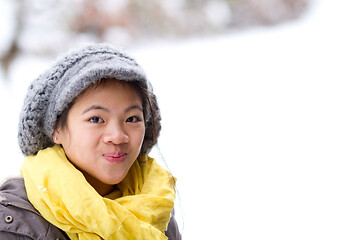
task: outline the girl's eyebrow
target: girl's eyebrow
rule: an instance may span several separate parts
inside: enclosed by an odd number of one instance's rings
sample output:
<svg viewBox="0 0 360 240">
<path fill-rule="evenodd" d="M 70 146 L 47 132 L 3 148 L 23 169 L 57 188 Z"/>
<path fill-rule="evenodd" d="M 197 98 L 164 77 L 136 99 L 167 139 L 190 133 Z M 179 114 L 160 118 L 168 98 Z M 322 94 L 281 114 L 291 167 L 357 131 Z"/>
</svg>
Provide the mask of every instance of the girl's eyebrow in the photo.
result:
<svg viewBox="0 0 360 240">
<path fill-rule="evenodd" d="M 110 110 L 104 107 L 97 105 L 93 105 L 85 109 L 85 110 L 81 113 L 84 114 L 92 110 L 99 110 L 97 109 L 103 110 L 107 112 L 110 112 Z"/>
<path fill-rule="evenodd" d="M 85 109 L 82 113 L 83 114 L 84 114 L 92 110 L 102 110 L 108 112 L 110 112 L 110 110 L 104 107 L 97 105 L 93 105 Z M 143 111 L 143 110 L 141 106 L 137 105 L 134 105 L 129 107 L 125 110 L 125 114 L 126 113 L 134 109 L 137 109 L 141 111 L 142 113 Z"/>
<path fill-rule="evenodd" d="M 128 107 L 125 111 L 125 113 L 130 111 L 134 109 L 137 109 L 141 111 L 142 113 L 143 111 L 143 110 L 141 106 L 137 105 L 135 105 Z"/>
</svg>

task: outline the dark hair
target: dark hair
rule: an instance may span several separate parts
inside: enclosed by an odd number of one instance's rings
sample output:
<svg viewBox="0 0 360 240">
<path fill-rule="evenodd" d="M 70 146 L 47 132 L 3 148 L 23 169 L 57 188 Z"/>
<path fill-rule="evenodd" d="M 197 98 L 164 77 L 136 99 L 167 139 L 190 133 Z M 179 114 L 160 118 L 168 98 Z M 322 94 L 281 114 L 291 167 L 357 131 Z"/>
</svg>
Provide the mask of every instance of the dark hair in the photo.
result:
<svg viewBox="0 0 360 240">
<path fill-rule="evenodd" d="M 137 81 L 120 81 L 118 82 L 126 83 L 137 91 L 141 98 L 143 107 L 143 111 L 145 122 L 145 134 L 143 143 L 141 149 L 140 154 L 145 154 L 149 153 L 151 149 L 157 142 L 160 133 L 161 127 L 161 123 L 160 125 L 161 118 L 156 96 L 153 92 L 148 90 L 146 86 Z M 74 104 L 76 100 L 76 99 L 68 105 L 62 112 L 58 117 L 55 125 L 55 129 L 62 129 L 66 128 L 68 115 L 71 108 Z M 90 86 L 98 87 L 108 80 L 110 78 L 104 78 Z"/>
</svg>

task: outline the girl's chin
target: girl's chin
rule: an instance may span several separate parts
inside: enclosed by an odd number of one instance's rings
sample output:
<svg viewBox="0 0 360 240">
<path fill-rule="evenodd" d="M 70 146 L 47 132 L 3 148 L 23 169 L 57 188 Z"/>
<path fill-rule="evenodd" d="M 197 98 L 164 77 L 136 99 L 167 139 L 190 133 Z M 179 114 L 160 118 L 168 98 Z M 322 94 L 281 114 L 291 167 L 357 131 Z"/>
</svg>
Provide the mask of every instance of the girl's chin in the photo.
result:
<svg viewBox="0 0 360 240">
<path fill-rule="evenodd" d="M 102 181 L 104 184 L 109 185 L 116 185 L 120 183 L 124 178 L 126 176 L 121 176 L 121 177 L 110 179 L 104 179 L 104 181 Z"/>
</svg>

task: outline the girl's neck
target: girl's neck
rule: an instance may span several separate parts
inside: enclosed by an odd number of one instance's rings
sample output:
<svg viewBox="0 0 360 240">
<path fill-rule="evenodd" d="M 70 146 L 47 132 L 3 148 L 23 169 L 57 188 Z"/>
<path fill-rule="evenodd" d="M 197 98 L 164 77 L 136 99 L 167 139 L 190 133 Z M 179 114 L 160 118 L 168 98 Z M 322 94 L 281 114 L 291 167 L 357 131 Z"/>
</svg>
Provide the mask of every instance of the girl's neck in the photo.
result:
<svg viewBox="0 0 360 240">
<path fill-rule="evenodd" d="M 93 177 L 87 173 L 83 171 L 82 172 L 86 179 L 89 184 L 97 191 L 99 195 L 104 196 L 112 192 L 114 188 L 114 185 L 111 185 L 103 183 Z"/>
</svg>

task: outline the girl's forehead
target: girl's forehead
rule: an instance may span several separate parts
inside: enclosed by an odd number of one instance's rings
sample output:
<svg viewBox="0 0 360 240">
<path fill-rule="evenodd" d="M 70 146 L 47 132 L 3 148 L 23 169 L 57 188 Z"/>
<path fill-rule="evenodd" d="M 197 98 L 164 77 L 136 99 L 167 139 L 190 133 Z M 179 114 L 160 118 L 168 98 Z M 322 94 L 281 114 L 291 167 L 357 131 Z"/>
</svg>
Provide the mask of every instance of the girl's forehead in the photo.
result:
<svg viewBox="0 0 360 240">
<path fill-rule="evenodd" d="M 126 99 L 129 101 L 141 101 L 141 96 L 139 92 L 132 84 L 124 81 L 120 81 L 115 79 L 106 79 L 91 85 L 75 98 L 74 103 L 75 104 L 79 102 L 90 101 L 97 100 L 102 98 L 105 99 L 109 98 L 114 101 L 123 101 Z"/>
<path fill-rule="evenodd" d="M 135 94 L 141 98 L 141 95 L 134 85 L 134 83 L 130 83 L 128 82 L 115 79 L 104 79 L 92 84 L 88 87 L 81 93 L 77 96 L 74 102 L 78 99 L 85 95 L 89 95 L 98 93 L 102 92 L 118 90 L 120 94 L 120 92 L 130 94 Z"/>
</svg>

